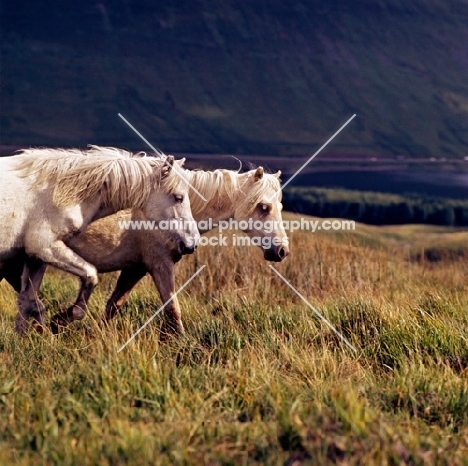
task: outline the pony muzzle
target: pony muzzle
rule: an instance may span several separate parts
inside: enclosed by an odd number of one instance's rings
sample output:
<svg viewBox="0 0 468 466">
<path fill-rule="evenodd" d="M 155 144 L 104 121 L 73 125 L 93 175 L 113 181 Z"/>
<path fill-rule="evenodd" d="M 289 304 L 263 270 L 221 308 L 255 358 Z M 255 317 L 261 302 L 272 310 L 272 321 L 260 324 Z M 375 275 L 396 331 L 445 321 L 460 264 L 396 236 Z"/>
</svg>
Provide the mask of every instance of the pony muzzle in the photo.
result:
<svg viewBox="0 0 468 466">
<path fill-rule="evenodd" d="M 268 249 L 264 249 L 264 256 L 265 260 L 271 261 L 274 262 L 280 262 L 284 259 L 289 255 L 289 249 L 287 246 L 283 245 L 277 245 L 279 246 L 274 246 Z"/>
<path fill-rule="evenodd" d="M 197 236 L 189 239 L 184 241 L 184 240 L 179 241 L 178 245 L 179 253 L 182 255 L 186 255 L 194 253 L 195 251 L 198 247 L 200 239 L 199 235 Z"/>
</svg>

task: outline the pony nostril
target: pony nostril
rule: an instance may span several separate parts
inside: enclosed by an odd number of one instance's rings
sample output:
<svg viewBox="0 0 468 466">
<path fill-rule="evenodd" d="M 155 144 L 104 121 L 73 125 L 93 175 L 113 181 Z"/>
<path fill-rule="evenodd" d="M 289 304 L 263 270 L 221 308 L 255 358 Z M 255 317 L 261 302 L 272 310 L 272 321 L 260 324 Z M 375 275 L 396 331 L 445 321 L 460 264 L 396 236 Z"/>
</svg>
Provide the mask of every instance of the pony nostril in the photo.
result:
<svg viewBox="0 0 468 466">
<path fill-rule="evenodd" d="M 196 245 L 194 244 L 186 245 L 182 240 L 179 244 L 179 250 L 182 255 L 191 254 L 195 251 L 196 247 Z"/>
<path fill-rule="evenodd" d="M 288 253 L 286 249 L 287 248 L 281 247 L 279 250 L 278 254 L 281 259 L 284 259 L 288 254 Z"/>
</svg>

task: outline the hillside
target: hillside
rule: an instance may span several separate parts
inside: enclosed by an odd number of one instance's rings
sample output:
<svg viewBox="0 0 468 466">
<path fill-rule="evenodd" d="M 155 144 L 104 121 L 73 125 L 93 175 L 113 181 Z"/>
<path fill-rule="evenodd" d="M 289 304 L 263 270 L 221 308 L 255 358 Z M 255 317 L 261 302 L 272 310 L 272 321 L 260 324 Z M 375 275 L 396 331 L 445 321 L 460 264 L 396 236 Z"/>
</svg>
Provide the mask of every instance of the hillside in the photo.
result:
<svg viewBox="0 0 468 466">
<path fill-rule="evenodd" d="M 311 187 L 293 187 L 285 190 L 282 202 L 285 210 L 299 213 L 324 217 L 334 217 L 351 219 L 369 224 L 378 225 L 426 224 L 451 226 L 468 227 L 468 202 L 464 200 L 445 199 L 432 196 L 410 195 L 405 196 L 375 192 L 335 189 L 327 189 Z"/>
<path fill-rule="evenodd" d="M 468 2 L 462 1 L 446 3 L 440 0 L 388 1 L 357 0 L 284 2 L 277 0 L 170 1 L 160 2 L 122 0 L 112 3 L 72 0 L 62 7 L 49 0 L 41 2 L 4 0 L 1 4 L 1 89 L 0 144 L 5 145 L 84 145 L 91 143 L 119 145 L 140 149 L 143 144 L 116 116 L 120 111 L 153 142 L 167 151 L 281 155 L 304 154 L 316 149 L 355 112 L 358 116 L 328 151 L 353 154 L 465 157 L 468 143 L 468 69 L 467 40 Z"/>
</svg>

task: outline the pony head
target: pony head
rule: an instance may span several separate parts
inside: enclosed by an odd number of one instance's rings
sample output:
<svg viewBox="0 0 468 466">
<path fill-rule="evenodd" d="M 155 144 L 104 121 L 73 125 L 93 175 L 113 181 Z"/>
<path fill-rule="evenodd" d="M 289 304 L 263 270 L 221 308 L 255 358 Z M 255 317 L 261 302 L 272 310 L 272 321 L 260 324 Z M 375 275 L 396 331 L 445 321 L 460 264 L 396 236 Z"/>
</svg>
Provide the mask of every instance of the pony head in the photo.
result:
<svg viewBox="0 0 468 466">
<path fill-rule="evenodd" d="M 241 175 L 241 195 L 236 203 L 234 210 L 234 218 L 240 226 L 247 224 L 247 228 L 240 228 L 252 239 L 256 239 L 256 244 L 263 250 L 264 258 L 269 261 L 279 262 L 289 255 L 288 239 L 282 223 L 282 210 L 280 184 L 280 170 L 275 174 L 266 174 L 262 166 Z"/>
<path fill-rule="evenodd" d="M 189 185 L 185 176 L 186 170 L 182 168 L 186 159 L 174 160 L 174 156 L 167 156 L 165 166 L 161 171 L 161 176 L 160 180 L 161 188 L 153 190 L 147 200 L 146 205 L 143 206 L 142 210 L 147 220 L 152 221 L 158 221 L 157 228 L 163 232 L 167 246 L 179 255 L 192 254 L 198 246 L 200 237 L 195 220 L 192 216 L 189 193 Z"/>
</svg>

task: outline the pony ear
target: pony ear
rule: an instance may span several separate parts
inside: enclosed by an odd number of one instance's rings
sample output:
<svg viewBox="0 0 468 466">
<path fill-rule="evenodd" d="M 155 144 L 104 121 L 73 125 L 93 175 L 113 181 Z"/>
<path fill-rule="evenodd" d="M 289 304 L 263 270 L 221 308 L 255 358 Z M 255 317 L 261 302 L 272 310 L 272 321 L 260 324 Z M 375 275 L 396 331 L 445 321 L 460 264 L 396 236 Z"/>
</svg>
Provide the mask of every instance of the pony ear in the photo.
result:
<svg viewBox="0 0 468 466">
<path fill-rule="evenodd" d="M 183 158 L 175 161 L 180 168 L 182 168 L 184 166 L 186 159 L 187 158 Z"/>
<path fill-rule="evenodd" d="M 262 168 L 261 166 L 257 168 L 254 175 L 254 181 L 258 181 L 263 178 L 264 172 L 263 166 Z"/>
<path fill-rule="evenodd" d="M 162 178 L 169 176 L 174 164 L 174 156 L 170 155 L 166 157 L 166 160 L 162 168 L 161 169 L 161 174 Z"/>
<path fill-rule="evenodd" d="M 279 170 L 278 172 L 273 175 L 278 178 L 281 176 L 281 171 Z"/>
</svg>

